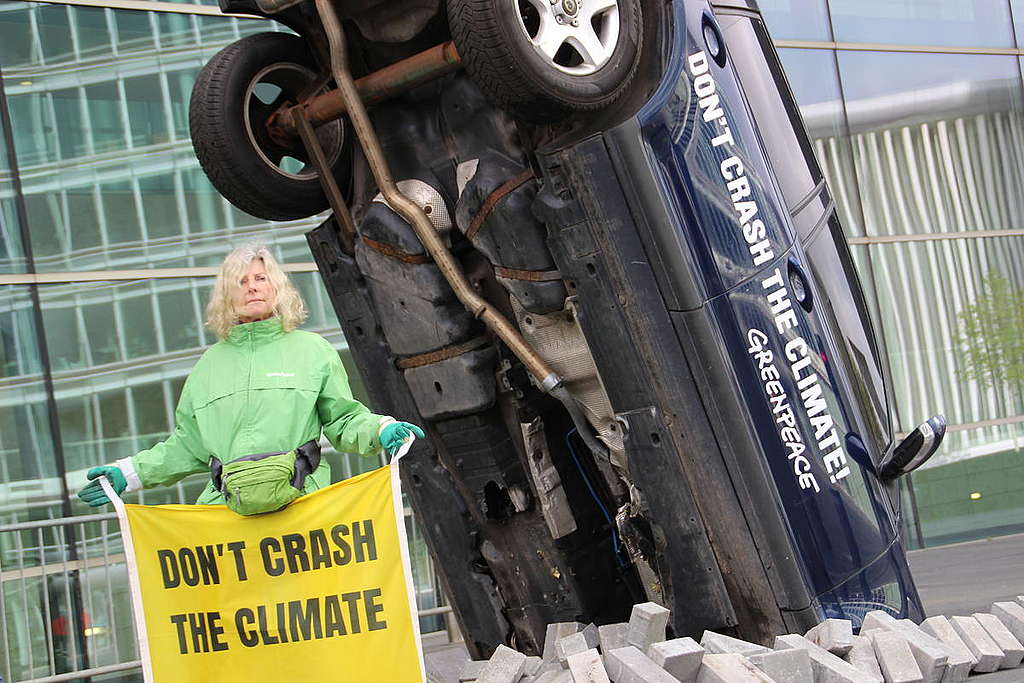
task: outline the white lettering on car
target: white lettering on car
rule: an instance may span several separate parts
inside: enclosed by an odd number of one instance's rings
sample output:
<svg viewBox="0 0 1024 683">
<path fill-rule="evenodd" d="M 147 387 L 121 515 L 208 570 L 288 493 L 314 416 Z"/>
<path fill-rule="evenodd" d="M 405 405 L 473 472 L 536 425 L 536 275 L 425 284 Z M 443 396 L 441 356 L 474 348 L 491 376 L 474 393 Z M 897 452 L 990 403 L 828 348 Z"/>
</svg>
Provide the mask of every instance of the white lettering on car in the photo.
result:
<svg viewBox="0 0 1024 683">
<path fill-rule="evenodd" d="M 688 65 L 703 121 L 712 126 L 711 143 L 714 148 L 725 146 L 728 156 L 718 166 L 753 265 L 760 266 L 773 260 L 775 256 L 765 223 L 758 216 L 760 211 L 742 159 L 731 150 L 735 142 L 706 54 L 701 50 L 689 56 Z M 851 474 L 819 377 L 813 366 L 814 361 L 804 337 L 795 336 L 785 344 L 784 355 L 799 394 L 799 403 L 814 430 L 814 440 L 832 484 Z M 798 428 L 798 421 L 783 383 L 773 351 L 768 346 L 769 336 L 754 327 L 747 332 L 748 351 L 757 365 L 765 394 L 800 488 L 821 491 L 806 454 L 807 445 Z M 799 321 L 786 285 L 787 279 L 779 267 L 760 282 L 778 334 L 783 335 L 797 330 Z"/>
</svg>

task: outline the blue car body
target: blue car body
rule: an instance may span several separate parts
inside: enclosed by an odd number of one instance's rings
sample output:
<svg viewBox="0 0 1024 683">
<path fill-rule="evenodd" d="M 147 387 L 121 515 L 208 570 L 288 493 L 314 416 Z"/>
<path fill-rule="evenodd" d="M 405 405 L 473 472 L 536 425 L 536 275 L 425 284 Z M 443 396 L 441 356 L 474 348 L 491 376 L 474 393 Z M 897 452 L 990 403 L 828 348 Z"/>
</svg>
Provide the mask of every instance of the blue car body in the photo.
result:
<svg viewBox="0 0 1024 683">
<path fill-rule="evenodd" d="M 835 207 L 807 141 L 765 31 L 752 3 L 715 6 L 697 2 L 675 2 L 671 54 L 658 89 L 632 120 L 602 134 L 615 173 L 623 186 L 651 184 L 658 189 L 630 207 L 636 213 L 649 213 L 646 248 L 663 263 L 658 289 L 669 315 L 705 327 L 725 363 L 734 384 L 709 400 L 733 404 L 753 437 L 755 457 L 738 465 L 734 477 L 765 488 L 765 515 L 776 505 L 793 551 L 792 560 L 820 618 L 850 618 L 857 626 L 865 612 L 880 608 L 899 618 L 924 618 L 901 544 L 899 497 L 876 476 L 876 466 L 894 442 L 881 355 Z"/>
</svg>

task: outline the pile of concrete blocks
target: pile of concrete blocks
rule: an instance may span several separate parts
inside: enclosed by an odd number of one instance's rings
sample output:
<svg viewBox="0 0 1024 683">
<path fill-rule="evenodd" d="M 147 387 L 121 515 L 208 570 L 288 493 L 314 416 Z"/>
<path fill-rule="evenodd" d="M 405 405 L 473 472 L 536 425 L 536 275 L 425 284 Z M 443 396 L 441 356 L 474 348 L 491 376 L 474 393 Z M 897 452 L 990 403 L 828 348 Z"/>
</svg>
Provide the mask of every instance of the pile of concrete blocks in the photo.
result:
<svg viewBox="0 0 1024 683">
<path fill-rule="evenodd" d="M 666 639 L 669 611 L 652 601 L 634 606 L 629 622 L 597 627 L 573 622 L 548 625 L 542 656 L 529 656 L 500 645 L 489 661 L 469 661 L 458 679 L 458 683 L 956 683 L 967 680 L 970 674 L 1020 667 L 1024 658 L 1024 596 L 1017 596 L 1015 601 L 995 602 L 989 613 L 977 613 L 970 616 L 932 617 L 918 625 L 909 620 L 898 620 L 882 610 L 866 613 L 858 636 L 854 635 L 851 621 L 829 618 L 803 635 L 793 634 L 777 636 L 772 648 L 705 630 L 699 643 L 689 637 Z"/>
</svg>

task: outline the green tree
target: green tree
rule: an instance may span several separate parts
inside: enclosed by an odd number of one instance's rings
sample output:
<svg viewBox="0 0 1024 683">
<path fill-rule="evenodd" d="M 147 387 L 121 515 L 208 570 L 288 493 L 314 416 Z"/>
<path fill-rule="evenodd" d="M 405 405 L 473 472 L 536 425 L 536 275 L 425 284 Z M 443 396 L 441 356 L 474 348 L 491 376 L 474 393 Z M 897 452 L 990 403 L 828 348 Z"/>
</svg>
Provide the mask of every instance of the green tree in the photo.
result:
<svg viewBox="0 0 1024 683">
<path fill-rule="evenodd" d="M 1014 390 L 1019 390 L 1024 379 L 1024 288 L 1015 288 L 1008 279 L 997 273 L 990 272 L 983 281 L 983 288 L 973 304 L 966 307 L 959 313 L 962 367 L 960 373 L 963 378 L 978 381 L 982 386 L 989 387 L 1001 382 L 1009 384 Z"/>
</svg>

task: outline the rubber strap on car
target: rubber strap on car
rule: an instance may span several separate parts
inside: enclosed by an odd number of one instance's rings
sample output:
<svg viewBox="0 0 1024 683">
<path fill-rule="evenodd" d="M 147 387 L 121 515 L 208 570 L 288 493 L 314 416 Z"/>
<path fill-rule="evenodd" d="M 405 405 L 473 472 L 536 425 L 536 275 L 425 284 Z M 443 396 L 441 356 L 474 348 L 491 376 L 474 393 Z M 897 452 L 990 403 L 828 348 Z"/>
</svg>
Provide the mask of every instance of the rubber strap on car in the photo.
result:
<svg viewBox="0 0 1024 683">
<path fill-rule="evenodd" d="M 462 343 L 442 348 L 434 351 L 402 358 L 396 361 L 397 367 L 402 370 L 415 368 L 433 364 L 459 356 L 488 344 L 490 340 L 485 336 L 480 336 Z"/>
<path fill-rule="evenodd" d="M 482 227 L 487 218 L 501 199 L 518 188 L 533 177 L 533 169 L 528 169 L 502 184 L 487 197 L 480 210 L 473 218 L 465 234 L 468 240 L 472 241 Z"/>
<path fill-rule="evenodd" d="M 556 270 L 541 271 L 523 270 L 508 268 L 501 266 L 494 266 L 495 275 L 502 278 L 520 281 L 535 282 L 545 282 L 563 280 L 560 271 Z"/>
<path fill-rule="evenodd" d="M 410 264 L 424 264 L 431 260 L 428 254 L 412 254 L 392 245 L 374 240 L 363 235 L 361 239 L 364 244 L 370 248 L 388 257 Z"/>
</svg>

